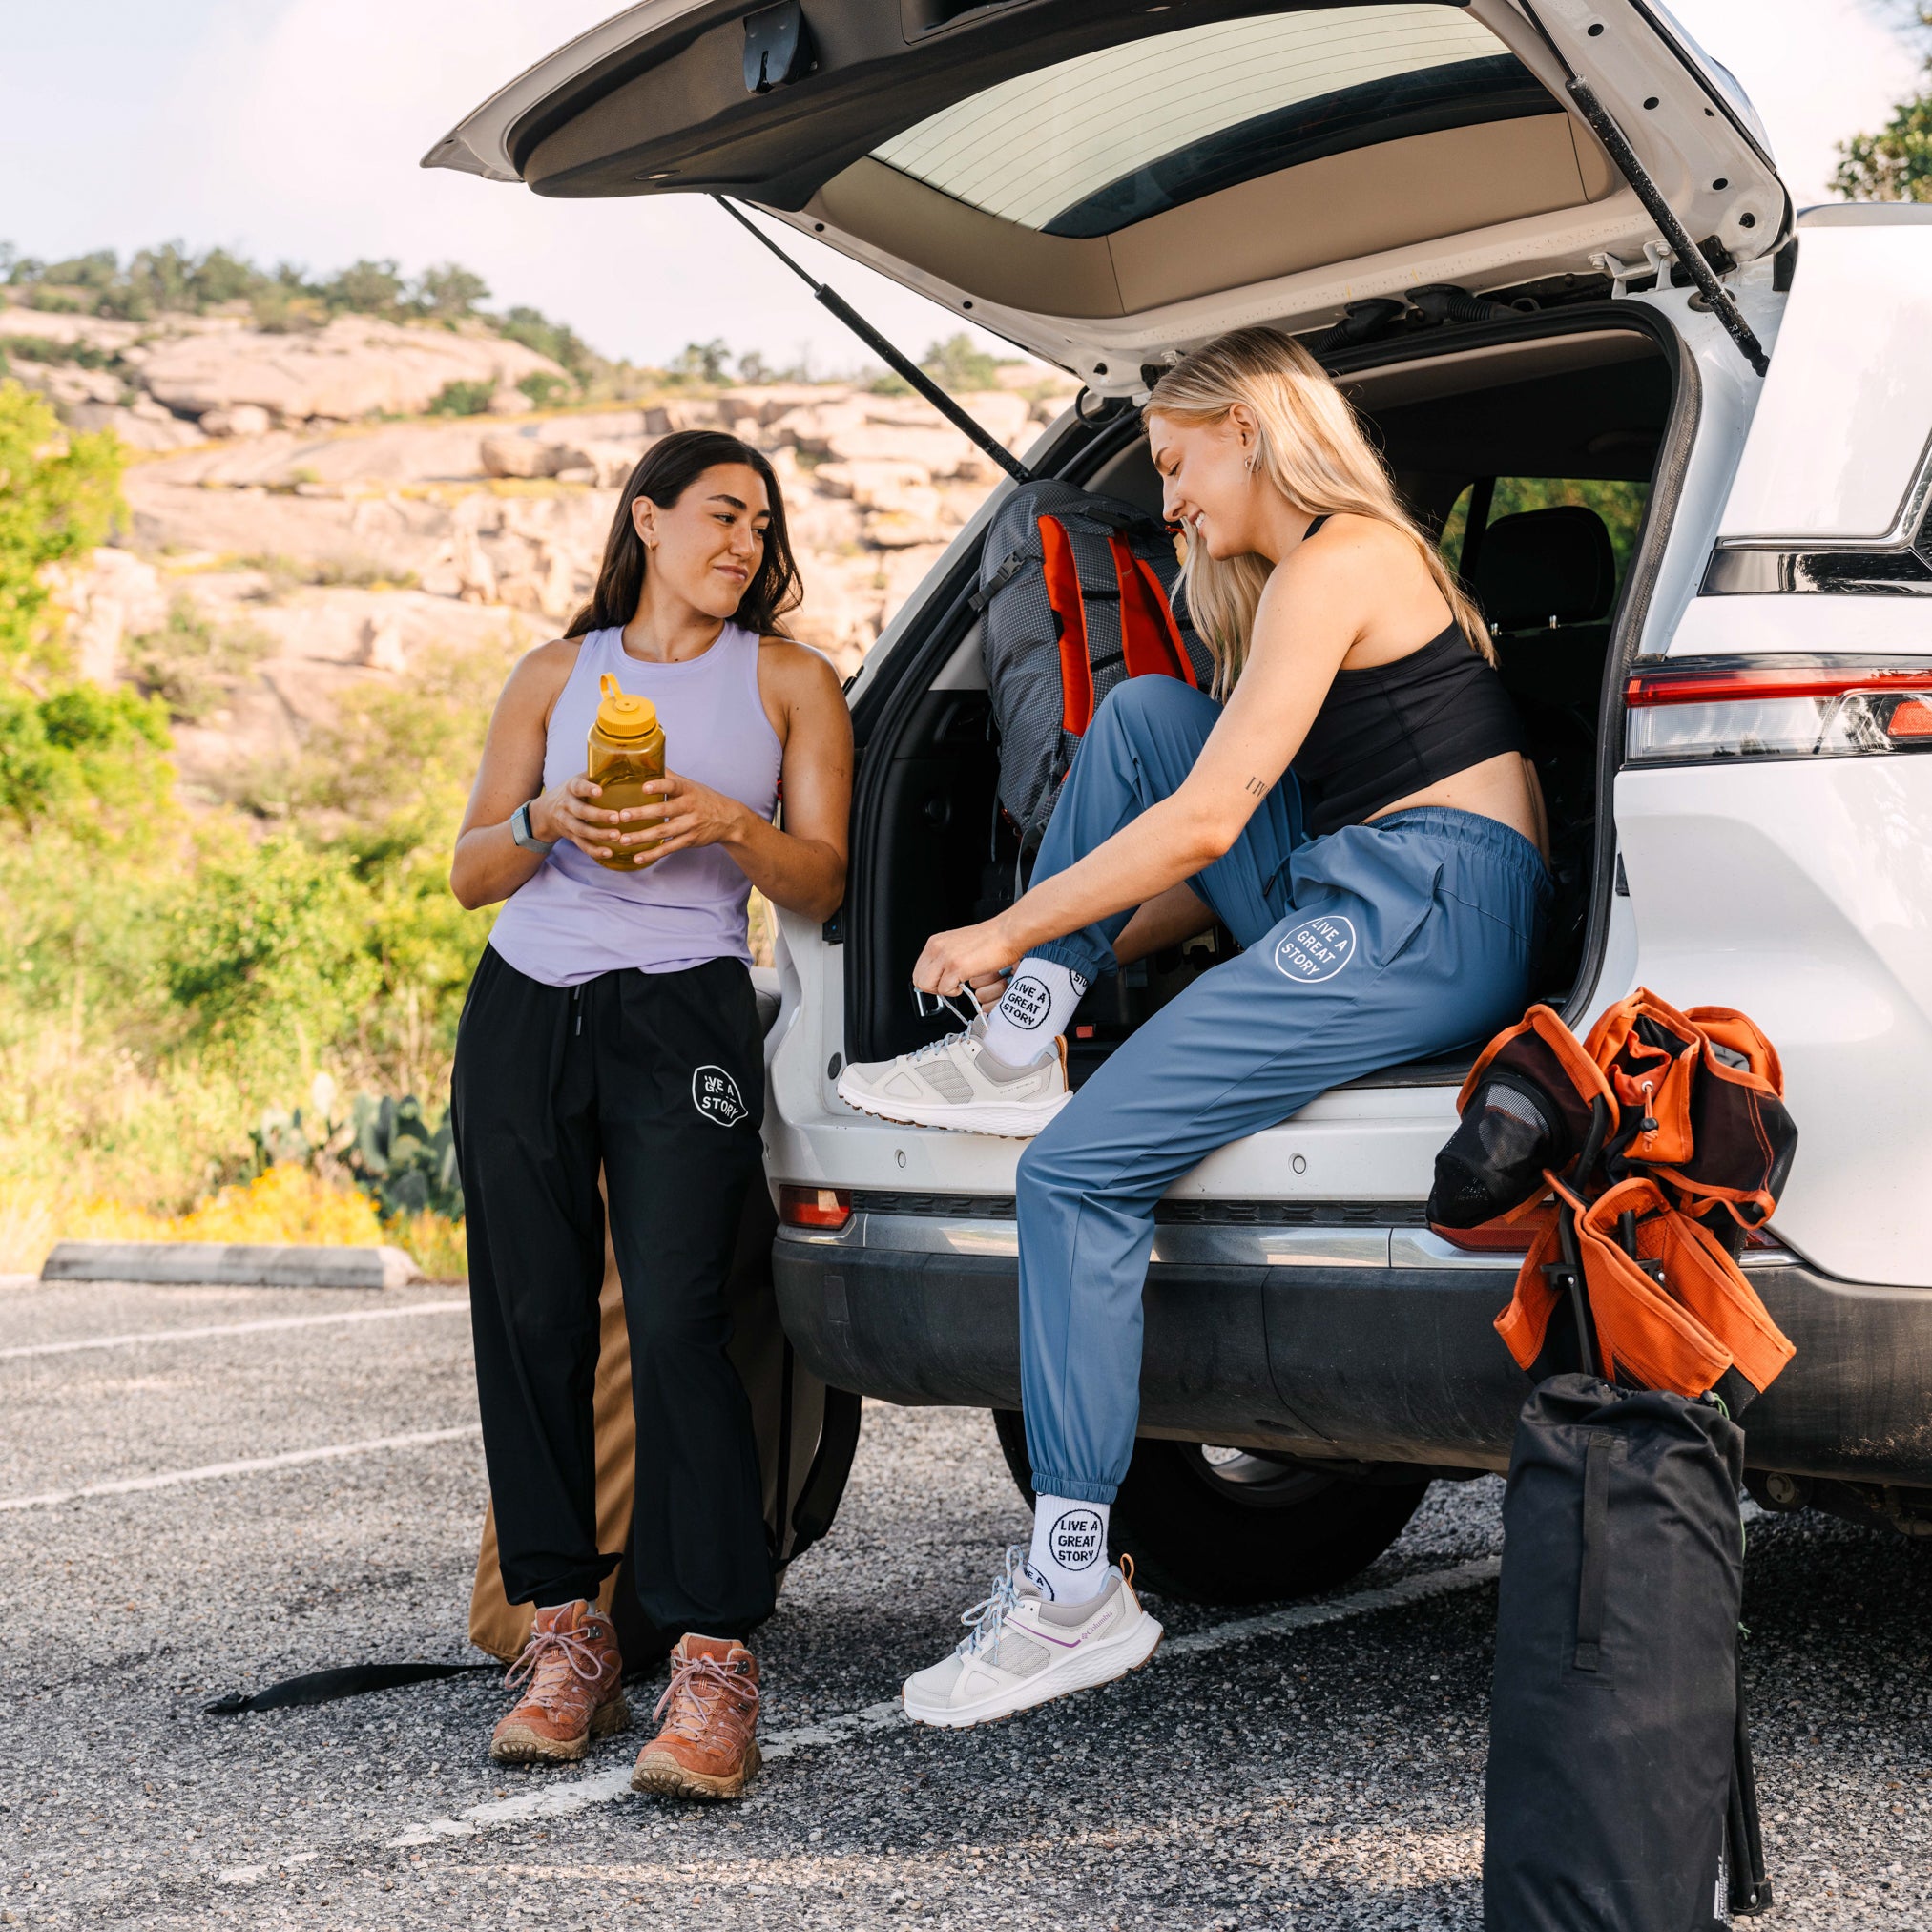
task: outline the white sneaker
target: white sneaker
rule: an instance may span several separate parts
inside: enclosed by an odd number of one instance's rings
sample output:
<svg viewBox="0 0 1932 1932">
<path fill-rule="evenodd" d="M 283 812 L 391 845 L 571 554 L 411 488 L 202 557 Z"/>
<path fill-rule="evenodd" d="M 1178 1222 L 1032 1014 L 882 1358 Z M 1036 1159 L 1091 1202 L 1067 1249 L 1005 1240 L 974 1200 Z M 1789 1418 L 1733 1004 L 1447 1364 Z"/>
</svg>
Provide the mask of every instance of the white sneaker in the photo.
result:
<svg viewBox="0 0 1932 1932">
<path fill-rule="evenodd" d="M 1070 1098 L 1064 1038 L 1056 1038 L 1053 1051 L 1033 1067 L 1013 1070 L 987 1052 L 984 1044 L 985 1020 L 981 1017 L 968 1030 L 949 1035 L 890 1061 L 848 1066 L 839 1079 L 838 1097 L 847 1105 L 877 1117 L 900 1123 L 1007 1137 L 1030 1137 L 1041 1132 Z"/>
<path fill-rule="evenodd" d="M 1131 1586 L 1132 1558 L 1110 1571 L 1107 1588 L 1089 1604 L 1071 1608 L 1048 1606 L 1025 1564 L 1025 1551 L 1016 1546 L 1008 1551 L 1005 1571 L 989 1597 L 962 1615 L 971 1633 L 944 1661 L 908 1678 L 903 1688 L 903 1707 L 914 1723 L 967 1729 L 1126 1675 L 1149 1661 L 1162 1638 L 1163 1627 L 1143 1609 Z"/>
</svg>

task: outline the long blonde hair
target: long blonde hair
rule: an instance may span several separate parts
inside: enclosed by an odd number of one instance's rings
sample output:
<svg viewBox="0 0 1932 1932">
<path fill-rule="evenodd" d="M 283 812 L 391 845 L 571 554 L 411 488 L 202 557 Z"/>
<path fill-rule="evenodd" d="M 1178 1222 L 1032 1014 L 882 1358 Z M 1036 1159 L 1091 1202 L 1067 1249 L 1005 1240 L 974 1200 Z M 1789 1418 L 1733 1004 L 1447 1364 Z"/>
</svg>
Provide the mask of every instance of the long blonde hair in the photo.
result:
<svg viewBox="0 0 1932 1932">
<path fill-rule="evenodd" d="M 1315 515 L 1342 512 L 1376 518 L 1408 537 L 1469 645 L 1492 664 L 1496 657 L 1483 619 L 1440 553 L 1401 504 L 1387 469 L 1342 394 L 1305 348 L 1278 329 L 1257 325 L 1221 336 L 1179 362 L 1155 383 L 1145 413 L 1198 422 L 1220 420 L 1237 402 L 1250 407 L 1258 426 L 1258 443 L 1250 466 L 1296 508 Z M 1190 615 L 1215 659 L 1215 694 L 1225 697 L 1245 666 L 1257 603 L 1274 567 L 1254 553 L 1217 561 L 1191 537 L 1182 572 Z"/>
</svg>

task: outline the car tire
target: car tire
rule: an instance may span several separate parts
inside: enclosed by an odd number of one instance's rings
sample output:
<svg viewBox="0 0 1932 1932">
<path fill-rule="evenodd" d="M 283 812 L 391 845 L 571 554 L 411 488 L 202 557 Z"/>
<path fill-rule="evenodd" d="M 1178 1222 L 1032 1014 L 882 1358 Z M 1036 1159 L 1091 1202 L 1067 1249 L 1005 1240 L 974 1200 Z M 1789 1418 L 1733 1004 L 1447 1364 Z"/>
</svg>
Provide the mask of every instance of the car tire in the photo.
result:
<svg viewBox="0 0 1932 1932">
<path fill-rule="evenodd" d="M 1143 1437 L 1136 1447 L 1110 1518 L 1110 1556 L 1132 1555 L 1139 1582 L 1157 1593 L 1202 1604 L 1242 1606 L 1304 1595 L 1334 1588 L 1365 1568 L 1399 1537 L 1428 1489 L 1428 1481 L 1366 1481 L 1298 1467 L 1247 1452 Z M 1010 1472 L 1029 1506 L 1034 1498 L 1022 1418 L 1016 1411 L 993 1411 L 997 1438 Z"/>
</svg>

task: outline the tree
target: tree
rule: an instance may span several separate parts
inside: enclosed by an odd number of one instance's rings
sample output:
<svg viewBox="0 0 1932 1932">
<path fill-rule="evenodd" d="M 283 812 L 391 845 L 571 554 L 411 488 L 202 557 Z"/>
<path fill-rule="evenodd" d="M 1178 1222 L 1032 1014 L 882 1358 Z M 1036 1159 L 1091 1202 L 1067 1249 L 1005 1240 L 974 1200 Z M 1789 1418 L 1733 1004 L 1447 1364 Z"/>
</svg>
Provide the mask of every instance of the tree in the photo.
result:
<svg viewBox="0 0 1932 1932">
<path fill-rule="evenodd" d="M 413 284 L 411 305 L 421 314 L 440 320 L 454 321 L 470 316 L 490 292 L 486 282 L 475 274 L 450 261 L 426 269 Z"/>
<path fill-rule="evenodd" d="M 589 347 L 567 324 L 551 321 L 533 307 L 518 305 L 489 320 L 498 333 L 557 362 L 582 383 L 590 371 L 594 359 Z"/>
<path fill-rule="evenodd" d="M 1841 159 L 1831 183 L 1835 191 L 1847 199 L 1889 201 L 1932 201 L 1932 60 L 1927 60 L 1925 92 L 1899 104 L 1890 121 L 1877 134 L 1860 134 L 1837 146 Z M 1932 31 L 1932 4 L 1914 8 L 1920 29 Z"/>
<path fill-rule="evenodd" d="M 392 258 L 379 260 L 360 260 L 322 282 L 315 291 L 329 309 L 386 317 L 395 315 L 405 290 L 397 263 Z"/>
<path fill-rule="evenodd" d="M 949 391 L 957 392 L 990 388 L 995 385 L 997 363 L 992 355 L 975 345 L 970 337 L 962 332 L 929 345 L 919 365 Z"/>
<path fill-rule="evenodd" d="M 69 435 L 45 399 L 15 382 L 0 380 L 0 671 L 15 671 L 28 665 L 57 666 L 62 658 L 59 624 L 46 578 L 47 567 L 78 558 L 105 540 L 121 509 L 119 445 L 110 432 Z"/>
<path fill-rule="evenodd" d="M 689 343 L 671 364 L 671 373 L 684 379 L 718 384 L 726 380 L 728 364 L 734 359 L 728 345 L 721 338 L 703 343 Z"/>
</svg>

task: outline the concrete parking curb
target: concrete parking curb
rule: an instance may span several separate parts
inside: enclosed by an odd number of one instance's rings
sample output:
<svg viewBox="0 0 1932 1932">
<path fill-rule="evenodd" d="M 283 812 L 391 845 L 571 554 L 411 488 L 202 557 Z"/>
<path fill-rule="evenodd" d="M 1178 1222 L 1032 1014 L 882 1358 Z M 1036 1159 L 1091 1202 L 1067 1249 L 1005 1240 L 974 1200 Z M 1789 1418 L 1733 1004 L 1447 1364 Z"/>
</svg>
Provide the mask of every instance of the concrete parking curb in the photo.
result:
<svg viewBox="0 0 1932 1932">
<path fill-rule="evenodd" d="M 392 1246 L 322 1246 L 176 1242 L 109 1242 L 65 1241 L 55 1245 L 40 1271 L 43 1281 L 103 1281 L 179 1285 L 259 1286 L 306 1288 L 398 1289 L 425 1279 L 411 1257 Z"/>
</svg>

